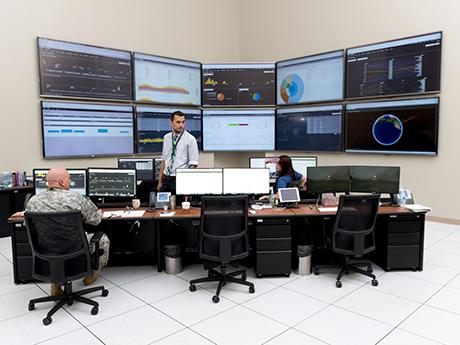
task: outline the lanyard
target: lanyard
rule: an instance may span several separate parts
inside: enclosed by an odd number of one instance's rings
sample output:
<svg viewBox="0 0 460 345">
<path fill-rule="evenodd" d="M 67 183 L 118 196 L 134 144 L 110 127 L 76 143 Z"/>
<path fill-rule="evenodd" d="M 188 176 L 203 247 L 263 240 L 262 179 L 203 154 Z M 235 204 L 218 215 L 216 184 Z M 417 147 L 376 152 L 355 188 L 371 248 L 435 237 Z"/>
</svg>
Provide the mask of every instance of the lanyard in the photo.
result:
<svg viewBox="0 0 460 345">
<path fill-rule="evenodd" d="M 172 147 L 171 156 L 175 155 L 176 149 L 179 142 L 184 132 L 182 132 L 179 136 L 177 140 L 175 142 L 174 139 L 174 133 L 171 138 L 172 140 Z"/>
</svg>

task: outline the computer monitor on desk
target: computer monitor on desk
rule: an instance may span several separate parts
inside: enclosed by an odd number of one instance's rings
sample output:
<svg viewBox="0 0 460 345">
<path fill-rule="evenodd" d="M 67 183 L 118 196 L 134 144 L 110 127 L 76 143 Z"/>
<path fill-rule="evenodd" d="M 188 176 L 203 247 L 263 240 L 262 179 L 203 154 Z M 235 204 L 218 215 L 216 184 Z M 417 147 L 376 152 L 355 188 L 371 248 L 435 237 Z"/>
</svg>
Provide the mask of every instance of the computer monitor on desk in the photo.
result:
<svg viewBox="0 0 460 345">
<path fill-rule="evenodd" d="M 278 156 L 274 156 L 270 157 L 251 157 L 249 161 L 249 168 L 268 168 L 270 171 L 270 182 L 275 182 L 277 177 L 276 168 L 279 158 Z M 307 176 L 307 167 L 317 167 L 317 157 L 313 156 L 291 156 L 291 160 L 293 165 L 294 170 L 300 173 L 304 176 Z"/>
<path fill-rule="evenodd" d="M 351 192 L 358 192 L 382 194 L 384 193 L 395 194 L 399 192 L 400 167 L 382 166 L 351 166 Z"/>
<path fill-rule="evenodd" d="M 120 202 L 136 196 L 136 169 L 100 168 L 88 168 L 88 196 L 97 198 L 98 203 L 116 202 Z"/>
<path fill-rule="evenodd" d="M 223 193 L 223 169 L 219 168 L 204 169 L 200 168 L 201 169 L 176 169 L 176 195 L 219 195 Z"/>
<path fill-rule="evenodd" d="M 321 193 L 350 192 L 350 166 L 329 166 L 327 167 L 309 167 L 307 170 L 307 191 L 313 193 Z"/>
<path fill-rule="evenodd" d="M 269 194 L 269 179 L 270 181 L 269 169 L 263 168 L 243 169 L 245 168 L 223 168 L 223 194 L 253 194 L 257 195 L 262 194 Z"/>
<path fill-rule="evenodd" d="M 66 169 L 69 173 L 71 181 L 70 186 L 70 190 L 77 192 L 83 196 L 86 196 L 86 185 L 87 175 L 86 169 Z M 46 175 L 50 169 L 33 169 L 33 182 L 35 194 L 37 194 L 48 190 L 48 187 L 46 185 Z"/>
<path fill-rule="evenodd" d="M 123 169 L 136 169 L 137 173 L 137 181 L 145 181 L 149 182 L 155 180 L 155 175 L 154 158 L 118 158 L 118 168 Z"/>
</svg>

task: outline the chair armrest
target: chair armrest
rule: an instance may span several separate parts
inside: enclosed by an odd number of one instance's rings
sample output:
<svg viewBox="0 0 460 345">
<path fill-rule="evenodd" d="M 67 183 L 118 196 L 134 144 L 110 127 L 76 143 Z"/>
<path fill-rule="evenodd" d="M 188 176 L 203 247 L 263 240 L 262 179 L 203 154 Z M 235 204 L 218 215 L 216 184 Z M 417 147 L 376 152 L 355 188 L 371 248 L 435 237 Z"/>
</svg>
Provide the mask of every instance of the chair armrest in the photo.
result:
<svg viewBox="0 0 460 345">
<path fill-rule="evenodd" d="M 96 234 L 95 232 L 91 238 L 90 243 L 97 242 L 99 242 L 102 237 L 105 234 L 102 232 L 96 232 Z"/>
</svg>

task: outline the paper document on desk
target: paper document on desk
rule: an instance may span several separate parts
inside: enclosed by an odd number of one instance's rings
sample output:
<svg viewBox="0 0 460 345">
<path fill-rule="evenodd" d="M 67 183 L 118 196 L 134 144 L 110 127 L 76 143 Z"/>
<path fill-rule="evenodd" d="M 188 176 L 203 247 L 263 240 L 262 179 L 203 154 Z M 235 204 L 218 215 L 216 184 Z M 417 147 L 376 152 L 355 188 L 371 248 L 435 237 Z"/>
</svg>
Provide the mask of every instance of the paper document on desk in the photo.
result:
<svg viewBox="0 0 460 345">
<path fill-rule="evenodd" d="M 432 209 L 429 207 L 419 204 L 408 204 L 403 206 L 403 207 L 411 210 L 414 212 L 431 212 Z"/>
<path fill-rule="evenodd" d="M 121 217 L 123 215 L 124 211 L 122 210 L 120 211 L 104 211 L 103 214 L 102 218 L 108 218 L 117 217 Z"/>
<path fill-rule="evenodd" d="M 142 217 L 144 215 L 145 211 L 143 210 L 129 210 L 124 212 L 122 216 L 123 218 L 126 217 Z"/>
<path fill-rule="evenodd" d="M 171 217 L 175 215 L 175 212 L 162 212 L 161 214 L 160 212 L 160 217 Z"/>
<path fill-rule="evenodd" d="M 339 207 L 318 207 L 318 211 L 321 212 L 337 212 L 338 208 Z"/>
</svg>

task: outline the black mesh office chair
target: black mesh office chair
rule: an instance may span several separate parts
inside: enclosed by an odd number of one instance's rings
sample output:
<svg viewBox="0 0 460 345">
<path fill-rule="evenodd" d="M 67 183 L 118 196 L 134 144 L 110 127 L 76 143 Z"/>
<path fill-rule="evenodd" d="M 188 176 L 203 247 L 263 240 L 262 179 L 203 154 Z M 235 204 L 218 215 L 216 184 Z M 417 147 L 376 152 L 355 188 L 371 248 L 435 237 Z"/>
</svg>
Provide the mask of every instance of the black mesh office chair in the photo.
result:
<svg viewBox="0 0 460 345">
<path fill-rule="evenodd" d="M 344 274 L 348 274 L 351 271 L 365 275 L 372 278 L 372 285 L 377 287 L 378 283 L 375 276 L 372 272 L 372 265 L 370 261 L 359 259 L 364 255 L 374 250 L 375 248 L 374 229 L 378 211 L 380 195 L 340 195 L 339 204 L 332 235 L 332 249 L 334 253 L 343 254 L 346 258 L 337 277 L 336 286 L 339 289 L 342 285 L 341 279 Z M 319 274 L 318 266 L 314 268 L 314 273 Z M 366 271 L 360 268 L 360 267 L 367 267 Z"/>
<path fill-rule="evenodd" d="M 254 294 L 255 290 L 253 283 L 246 281 L 247 275 L 245 270 L 238 270 L 230 273 L 226 273 L 228 266 L 234 266 L 237 261 L 246 257 L 249 255 L 249 245 L 247 233 L 247 224 L 248 202 L 247 196 L 222 196 L 217 197 L 202 197 L 201 220 L 200 258 L 204 260 L 205 269 L 208 269 L 208 277 L 192 280 L 189 288 L 192 292 L 196 290 L 196 284 L 204 282 L 219 282 L 216 293 L 212 299 L 214 303 L 218 303 L 220 299 L 219 295 L 224 285 L 229 282 L 245 285 L 249 287 L 249 292 Z M 219 271 L 213 268 L 219 267 Z M 243 277 L 235 278 L 240 275 Z"/>
<path fill-rule="evenodd" d="M 98 256 L 99 252 L 98 243 L 102 233 L 96 233 L 91 240 L 96 246 L 96 259 L 90 258 L 90 251 L 83 225 L 81 213 L 77 211 L 66 211 L 64 212 L 25 212 L 25 222 L 33 257 L 33 263 L 32 276 L 38 280 L 64 286 L 64 291 L 63 295 L 45 297 L 30 300 L 28 307 L 30 311 L 35 309 L 35 303 L 54 301 L 58 302 L 48 313 L 43 320 L 44 325 L 49 325 L 52 321 L 52 315 L 66 304 L 70 306 L 75 301 L 92 305 L 91 314 L 97 315 L 99 304 L 92 300 L 81 296 L 100 290 L 103 297 L 108 296 L 108 290 L 101 286 L 89 288 L 72 292 L 72 281 L 86 276 L 92 273 L 91 262 L 96 268 L 98 264 Z"/>
</svg>

